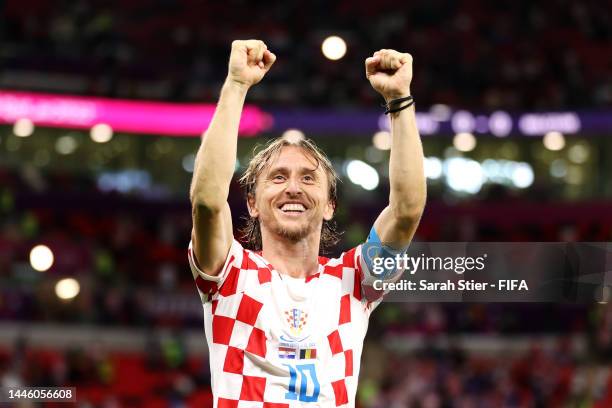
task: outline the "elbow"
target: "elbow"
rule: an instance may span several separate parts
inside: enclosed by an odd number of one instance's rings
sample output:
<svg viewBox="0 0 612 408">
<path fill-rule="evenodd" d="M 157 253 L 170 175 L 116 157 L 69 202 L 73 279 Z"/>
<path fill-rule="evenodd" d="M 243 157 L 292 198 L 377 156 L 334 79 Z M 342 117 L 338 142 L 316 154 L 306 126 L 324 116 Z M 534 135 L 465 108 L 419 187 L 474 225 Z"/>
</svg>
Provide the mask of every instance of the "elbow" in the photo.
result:
<svg viewBox="0 0 612 408">
<path fill-rule="evenodd" d="M 221 212 L 225 205 L 226 205 L 226 201 L 217 199 L 218 195 L 212 194 L 191 194 L 192 214 L 194 218 L 209 217 L 213 216 Z"/>
<path fill-rule="evenodd" d="M 209 179 L 194 179 L 190 189 L 190 199 L 195 217 L 196 213 L 202 215 L 211 214 L 213 215 L 221 211 L 227 203 L 227 198 L 229 194 L 229 182 L 227 186 Z"/>
<path fill-rule="evenodd" d="M 426 193 L 421 194 L 423 195 L 413 196 L 409 199 L 401 199 L 391 200 L 390 208 L 394 218 L 399 225 L 411 226 L 419 222 L 424 211 L 426 202 Z"/>
<path fill-rule="evenodd" d="M 392 213 L 398 225 L 407 228 L 413 225 L 418 224 L 424 211 L 424 205 L 418 205 L 400 205 L 391 207 Z"/>
</svg>

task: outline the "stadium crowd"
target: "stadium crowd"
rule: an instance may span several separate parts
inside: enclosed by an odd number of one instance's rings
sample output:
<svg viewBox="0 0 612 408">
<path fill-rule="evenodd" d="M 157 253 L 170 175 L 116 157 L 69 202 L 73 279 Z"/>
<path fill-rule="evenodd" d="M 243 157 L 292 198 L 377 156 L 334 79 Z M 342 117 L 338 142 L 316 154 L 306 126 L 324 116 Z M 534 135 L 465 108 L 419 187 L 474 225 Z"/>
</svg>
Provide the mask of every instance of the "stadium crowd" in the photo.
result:
<svg viewBox="0 0 612 408">
<path fill-rule="evenodd" d="M 1 13 L 0 36 L 2 40 L 0 87 L 122 97 L 190 101 L 214 101 L 225 72 L 230 41 L 239 38 L 263 38 L 279 57 L 274 70 L 250 95 L 252 102 L 283 106 L 370 106 L 378 101 L 363 76 L 363 59 L 374 50 L 384 47 L 410 51 L 416 60 L 413 93 L 421 106 L 442 103 L 466 108 L 519 110 L 600 107 L 610 106 L 612 99 L 612 79 L 609 68 L 612 43 L 612 23 L 608 5 L 604 1 L 574 2 L 568 0 L 475 2 L 470 0 L 443 1 L 417 0 L 399 5 L 393 1 L 288 2 L 262 5 L 236 0 L 219 3 L 190 0 L 170 1 L 108 1 L 102 6 L 92 0 L 67 1 L 15 0 L 7 2 Z M 335 34 L 343 36 L 349 45 L 345 59 L 335 62 L 325 61 L 319 49 L 325 36 Z"/>
</svg>

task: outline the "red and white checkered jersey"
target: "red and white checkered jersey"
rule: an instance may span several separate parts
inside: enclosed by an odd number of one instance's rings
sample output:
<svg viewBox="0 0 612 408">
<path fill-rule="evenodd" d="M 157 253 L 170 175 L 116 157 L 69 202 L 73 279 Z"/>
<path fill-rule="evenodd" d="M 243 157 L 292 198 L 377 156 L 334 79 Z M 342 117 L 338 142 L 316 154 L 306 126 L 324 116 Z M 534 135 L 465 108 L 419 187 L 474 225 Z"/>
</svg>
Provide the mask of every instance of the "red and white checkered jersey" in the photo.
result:
<svg viewBox="0 0 612 408">
<path fill-rule="evenodd" d="M 361 263 L 361 245 L 333 259 L 319 257 L 318 273 L 302 279 L 293 278 L 278 272 L 258 253 L 245 249 L 234 239 L 221 273 L 214 278 L 199 270 L 193 257 L 191 242 L 188 251 L 189 261 L 204 308 L 205 331 L 209 349 L 215 408 L 247 408 L 354 407 L 363 342 L 370 314 L 379 302 L 366 299 L 362 285 L 364 267 Z"/>
</svg>

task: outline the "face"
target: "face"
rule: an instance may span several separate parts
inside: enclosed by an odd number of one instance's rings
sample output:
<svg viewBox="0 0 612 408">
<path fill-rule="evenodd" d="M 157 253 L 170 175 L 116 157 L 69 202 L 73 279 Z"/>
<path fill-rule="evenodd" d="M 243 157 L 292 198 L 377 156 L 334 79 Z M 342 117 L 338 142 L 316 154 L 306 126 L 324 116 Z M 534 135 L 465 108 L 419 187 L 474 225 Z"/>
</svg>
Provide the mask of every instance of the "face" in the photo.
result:
<svg viewBox="0 0 612 408">
<path fill-rule="evenodd" d="M 275 234 L 295 242 L 299 241 L 314 233 L 320 233 L 323 220 L 332 220 L 334 208 L 328 197 L 328 178 L 322 167 L 317 165 L 316 161 L 305 153 L 301 148 L 294 146 L 285 146 L 258 177 L 255 192 L 255 197 L 250 197 L 248 201 L 249 212 L 251 216 L 259 219 L 262 234 L 266 232 Z"/>
</svg>

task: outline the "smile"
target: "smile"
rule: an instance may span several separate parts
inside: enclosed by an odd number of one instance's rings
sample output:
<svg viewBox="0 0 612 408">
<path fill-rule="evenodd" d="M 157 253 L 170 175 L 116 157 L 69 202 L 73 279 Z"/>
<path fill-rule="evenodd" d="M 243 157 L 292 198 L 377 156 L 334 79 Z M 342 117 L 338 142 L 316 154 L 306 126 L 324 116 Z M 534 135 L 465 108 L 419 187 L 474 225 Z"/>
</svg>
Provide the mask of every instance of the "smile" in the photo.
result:
<svg viewBox="0 0 612 408">
<path fill-rule="evenodd" d="M 299 215 L 304 213 L 308 209 L 301 203 L 285 203 L 278 207 L 279 210 L 285 214 L 293 216 Z"/>
</svg>

